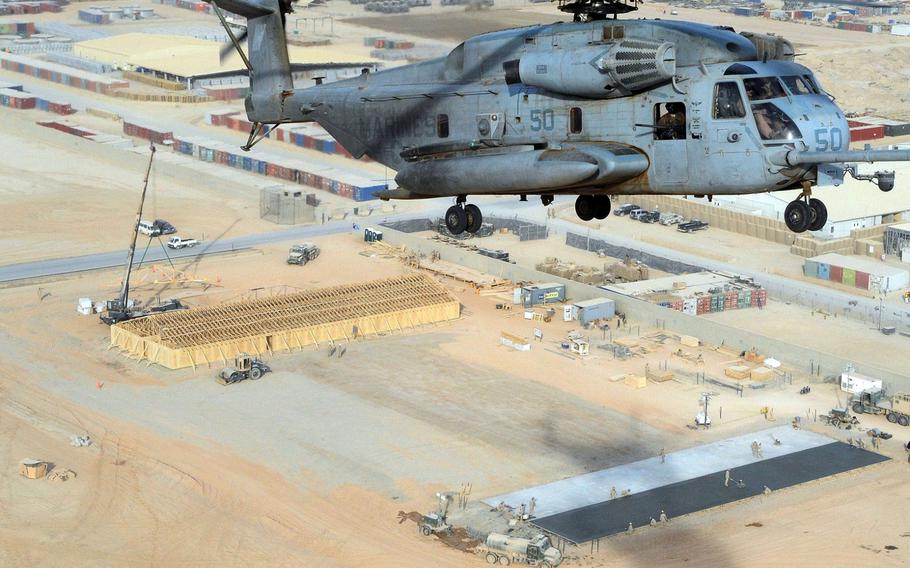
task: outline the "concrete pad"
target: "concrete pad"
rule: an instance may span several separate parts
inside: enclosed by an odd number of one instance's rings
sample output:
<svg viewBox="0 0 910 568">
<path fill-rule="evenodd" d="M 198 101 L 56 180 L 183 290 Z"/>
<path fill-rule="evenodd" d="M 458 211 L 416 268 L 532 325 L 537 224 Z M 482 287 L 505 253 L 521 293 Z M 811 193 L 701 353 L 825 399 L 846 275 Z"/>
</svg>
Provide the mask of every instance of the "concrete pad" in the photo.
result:
<svg viewBox="0 0 910 568">
<path fill-rule="evenodd" d="M 535 516 L 539 518 L 610 500 L 611 488 L 615 487 L 617 494 L 629 489 L 633 495 L 664 486 L 739 467 L 832 443 L 831 438 L 805 430 L 795 430 L 789 426 L 781 426 L 667 454 L 664 464 L 656 457 L 488 498 L 483 501 L 493 507 L 501 502 L 516 508 L 529 503 L 533 496 L 536 500 Z M 763 451 L 761 459 L 752 455 L 751 446 L 753 441 L 761 442 Z M 780 445 L 774 445 L 774 437 L 781 441 Z"/>
</svg>

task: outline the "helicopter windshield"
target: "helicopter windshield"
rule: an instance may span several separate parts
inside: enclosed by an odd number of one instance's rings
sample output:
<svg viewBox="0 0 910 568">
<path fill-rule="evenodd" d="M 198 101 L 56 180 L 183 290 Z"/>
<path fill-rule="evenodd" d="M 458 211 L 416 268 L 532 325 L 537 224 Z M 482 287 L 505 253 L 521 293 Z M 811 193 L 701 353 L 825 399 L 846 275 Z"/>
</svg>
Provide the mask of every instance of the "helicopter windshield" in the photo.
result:
<svg viewBox="0 0 910 568">
<path fill-rule="evenodd" d="M 755 101 L 773 99 L 787 96 L 777 77 L 762 77 L 758 78 L 743 79 L 744 84 L 747 96 L 750 101 Z"/>
<path fill-rule="evenodd" d="M 795 96 L 804 95 L 819 94 L 813 83 L 806 76 L 785 76 L 781 78 L 784 83 L 791 94 Z"/>
<path fill-rule="evenodd" d="M 781 110 L 774 103 L 760 103 L 758 104 L 752 104 L 752 110 L 761 138 L 767 141 L 789 141 L 801 138 L 801 134 L 795 123 Z"/>
</svg>

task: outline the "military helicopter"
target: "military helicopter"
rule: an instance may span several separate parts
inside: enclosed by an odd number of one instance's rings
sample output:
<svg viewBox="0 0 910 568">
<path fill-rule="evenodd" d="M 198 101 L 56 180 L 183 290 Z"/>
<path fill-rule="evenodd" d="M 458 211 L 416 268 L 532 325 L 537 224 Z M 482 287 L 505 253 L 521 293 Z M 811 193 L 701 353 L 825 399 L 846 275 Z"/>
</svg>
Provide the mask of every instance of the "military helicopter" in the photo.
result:
<svg viewBox="0 0 910 568">
<path fill-rule="evenodd" d="M 483 223 L 480 208 L 466 202 L 470 195 L 538 195 L 545 207 L 558 195 L 576 195 L 575 210 L 581 220 L 604 219 L 610 214 L 612 195 L 661 194 L 707 196 L 803 189 L 800 197 L 786 206 L 785 224 L 796 233 L 823 228 L 828 217 L 825 205 L 810 193 L 814 185 L 838 185 L 846 174 L 874 182 L 884 192 L 894 188 L 894 172 L 859 175 L 854 162 L 909 161 L 910 150 L 850 150 L 847 118 L 808 68 L 794 62 L 793 44 L 783 38 L 681 21 L 617 19 L 619 14 L 637 10 L 637 0 L 558 0 L 560 9 L 573 15 L 573 21 L 502 30 L 471 37 L 453 49 L 447 56 L 329 83 L 294 90 L 285 41 L 285 15 L 292 10 L 291 0 L 211 0 L 223 22 L 220 8 L 247 17 L 249 60 L 227 25 L 231 40 L 250 70 L 251 92 L 244 103 L 253 128 L 244 149 L 248 149 L 267 134 L 266 125 L 316 121 L 356 157 L 365 155 L 397 171 L 397 188 L 379 193 L 381 199 L 455 198 L 443 217 L 451 233 L 477 232 Z"/>
</svg>

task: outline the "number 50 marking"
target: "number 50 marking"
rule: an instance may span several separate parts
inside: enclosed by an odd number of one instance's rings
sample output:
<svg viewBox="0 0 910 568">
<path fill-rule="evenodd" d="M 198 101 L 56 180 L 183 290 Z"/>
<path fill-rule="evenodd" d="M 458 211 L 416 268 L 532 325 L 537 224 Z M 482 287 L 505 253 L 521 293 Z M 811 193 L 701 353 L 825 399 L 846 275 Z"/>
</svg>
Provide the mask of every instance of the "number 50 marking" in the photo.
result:
<svg viewBox="0 0 910 568">
<path fill-rule="evenodd" d="M 843 132 L 838 128 L 833 128 L 831 129 L 817 129 L 814 131 L 816 148 L 817 151 L 837 151 L 843 149 Z"/>
<path fill-rule="evenodd" d="M 535 109 L 530 112 L 530 131 L 553 130 L 554 126 L 554 111 L 550 109 L 543 110 Z"/>
</svg>

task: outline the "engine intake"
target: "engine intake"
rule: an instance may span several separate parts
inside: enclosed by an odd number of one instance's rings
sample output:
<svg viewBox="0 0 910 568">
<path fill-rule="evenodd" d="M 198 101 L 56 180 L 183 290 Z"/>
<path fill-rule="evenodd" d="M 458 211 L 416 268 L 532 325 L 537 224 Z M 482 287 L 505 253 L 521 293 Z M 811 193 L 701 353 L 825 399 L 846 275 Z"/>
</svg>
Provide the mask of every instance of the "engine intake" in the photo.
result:
<svg viewBox="0 0 910 568">
<path fill-rule="evenodd" d="M 507 82 L 519 82 L 561 94 L 593 98 L 616 98 L 636 93 L 670 80 L 676 72 L 675 50 L 674 43 L 629 39 L 606 46 L 593 46 L 556 52 L 528 52 L 519 60 L 506 62 L 504 66 Z"/>
</svg>

